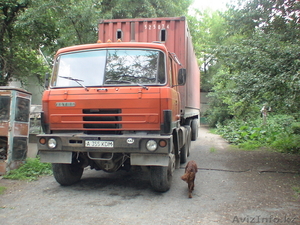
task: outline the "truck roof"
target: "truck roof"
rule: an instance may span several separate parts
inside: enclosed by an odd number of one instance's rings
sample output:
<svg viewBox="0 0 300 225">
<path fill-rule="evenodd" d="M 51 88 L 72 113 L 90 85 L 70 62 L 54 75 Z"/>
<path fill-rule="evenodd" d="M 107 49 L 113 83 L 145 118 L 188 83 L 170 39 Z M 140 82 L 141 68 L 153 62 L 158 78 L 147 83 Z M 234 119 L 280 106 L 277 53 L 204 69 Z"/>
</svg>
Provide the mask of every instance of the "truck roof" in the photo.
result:
<svg viewBox="0 0 300 225">
<path fill-rule="evenodd" d="M 163 43 L 154 42 L 156 43 L 140 42 L 108 42 L 106 43 L 98 43 L 92 44 L 78 45 L 62 48 L 57 51 L 56 55 L 58 55 L 62 53 L 85 50 L 93 49 L 112 48 L 148 48 L 159 49 L 166 52 L 168 51 Z"/>
<path fill-rule="evenodd" d="M 186 19 L 185 15 L 180 17 L 166 17 L 148 18 L 137 18 L 119 19 L 108 19 L 102 20 L 104 19 L 99 20 L 99 24 L 104 23 L 108 23 L 125 22 L 141 22 L 139 21 L 145 22 L 162 21 L 185 21 Z"/>
<path fill-rule="evenodd" d="M 5 90 L 3 91 L 8 91 L 12 90 L 21 92 L 31 95 L 33 94 L 21 88 L 16 87 L 12 86 L 0 86 L 0 91 Z"/>
</svg>

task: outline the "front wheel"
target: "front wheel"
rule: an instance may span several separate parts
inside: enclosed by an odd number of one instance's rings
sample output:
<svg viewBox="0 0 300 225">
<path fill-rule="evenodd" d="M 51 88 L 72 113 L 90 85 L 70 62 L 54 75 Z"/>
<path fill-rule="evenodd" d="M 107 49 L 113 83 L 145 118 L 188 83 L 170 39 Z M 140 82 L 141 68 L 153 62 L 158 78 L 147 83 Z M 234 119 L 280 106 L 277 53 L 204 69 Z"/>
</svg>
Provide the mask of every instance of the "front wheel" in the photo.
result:
<svg viewBox="0 0 300 225">
<path fill-rule="evenodd" d="M 53 174 L 57 182 L 62 185 L 65 186 L 71 185 L 77 182 L 81 179 L 83 172 L 83 168 L 78 165 L 74 164 L 61 164 L 53 163 L 52 166 Z"/>
<path fill-rule="evenodd" d="M 168 167 L 158 166 L 151 166 L 150 169 L 150 179 L 152 187 L 155 191 L 161 192 L 165 192 L 169 190 L 171 185 L 173 174 L 173 173 L 175 169 L 175 156 L 174 154 L 170 154 L 169 159 L 169 165 Z"/>
</svg>

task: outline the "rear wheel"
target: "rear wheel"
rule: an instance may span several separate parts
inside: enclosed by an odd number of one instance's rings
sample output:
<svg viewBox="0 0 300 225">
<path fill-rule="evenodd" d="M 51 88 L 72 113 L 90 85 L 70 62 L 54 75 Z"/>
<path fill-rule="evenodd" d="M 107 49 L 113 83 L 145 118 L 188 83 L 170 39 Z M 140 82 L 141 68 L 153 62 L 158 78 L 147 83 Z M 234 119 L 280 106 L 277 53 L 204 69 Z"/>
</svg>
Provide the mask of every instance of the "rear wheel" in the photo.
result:
<svg viewBox="0 0 300 225">
<path fill-rule="evenodd" d="M 53 174 L 57 182 L 62 185 L 65 186 L 71 185 L 77 182 L 81 179 L 83 172 L 83 168 L 78 164 L 57 164 L 53 163 L 52 166 Z"/>
<path fill-rule="evenodd" d="M 197 119 L 193 119 L 191 123 L 191 140 L 194 141 L 197 139 L 198 135 L 198 121 Z"/>
</svg>

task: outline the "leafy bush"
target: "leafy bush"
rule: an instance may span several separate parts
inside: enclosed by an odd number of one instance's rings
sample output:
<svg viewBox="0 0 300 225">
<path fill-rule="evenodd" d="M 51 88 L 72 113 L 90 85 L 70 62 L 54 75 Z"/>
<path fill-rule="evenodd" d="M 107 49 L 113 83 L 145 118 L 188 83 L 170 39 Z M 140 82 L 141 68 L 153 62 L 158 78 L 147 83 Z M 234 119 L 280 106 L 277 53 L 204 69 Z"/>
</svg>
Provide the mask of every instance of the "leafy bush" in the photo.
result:
<svg viewBox="0 0 300 225">
<path fill-rule="evenodd" d="M 292 126 L 293 133 L 296 134 L 300 135 L 300 122 L 296 122 L 298 123 L 293 123 Z"/>
<path fill-rule="evenodd" d="M 231 143 L 237 145 L 241 148 L 246 149 L 255 149 L 261 147 L 270 147 L 276 150 L 283 152 L 296 153 L 300 153 L 300 135 L 295 133 L 295 129 L 293 124 L 297 124 L 295 120 L 292 116 L 282 115 L 269 116 L 266 124 L 264 126 L 261 118 L 246 121 L 240 120 L 228 120 L 225 125 L 217 124 L 217 133 L 219 134 Z"/>
<path fill-rule="evenodd" d="M 208 124 L 211 127 L 215 127 L 216 124 L 221 124 L 226 120 L 232 116 L 225 110 L 222 110 L 221 107 L 219 108 L 214 108 L 214 110 L 208 110 L 205 116 L 206 116 Z"/>
<path fill-rule="evenodd" d="M 39 159 L 40 158 L 27 158 L 25 164 L 24 164 L 20 167 L 17 169 L 11 171 L 6 175 L 2 177 L 8 179 L 21 180 L 37 180 L 39 176 L 44 175 L 51 175 L 52 173 L 52 168 L 50 163 L 41 163 Z"/>
<path fill-rule="evenodd" d="M 271 148 L 272 147 L 282 152 L 296 153 L 300 153 L 300 135 L 296 135 L 294 134 L 288 135 L 286 134 L 281 136 L 271 144 Z"/>
</svg>

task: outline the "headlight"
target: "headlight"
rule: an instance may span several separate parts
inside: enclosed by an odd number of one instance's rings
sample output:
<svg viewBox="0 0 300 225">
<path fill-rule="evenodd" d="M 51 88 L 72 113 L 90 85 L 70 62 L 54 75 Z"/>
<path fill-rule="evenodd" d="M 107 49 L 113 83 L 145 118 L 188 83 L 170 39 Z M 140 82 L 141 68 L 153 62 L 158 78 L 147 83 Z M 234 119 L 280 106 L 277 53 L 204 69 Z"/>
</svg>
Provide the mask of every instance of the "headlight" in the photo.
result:
<svg viewBox="0 0 300 225">
<path fill-rule="evenodd" d="M 54 149 L 57 145 L 57 143 L 55 139 L 54 138 L 50 138 L 48 141 L 48 147 L 52 149 Z"/>
<path fill-rule="evenodd" d="M 150 141 L 147 141 L 146 146 L 147 150 L 151 151 L 155 151 L 157 149 L 157 145 L 156 141 L 152 140 L 148 140 Z"/>
</svg>

